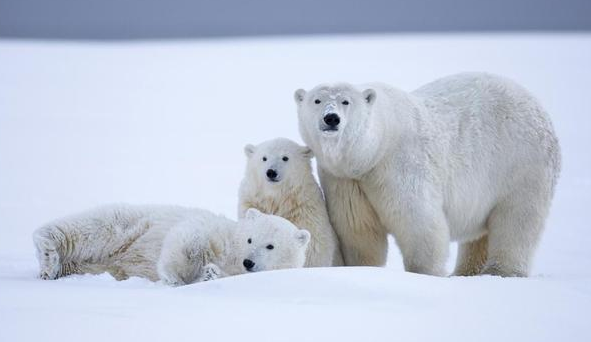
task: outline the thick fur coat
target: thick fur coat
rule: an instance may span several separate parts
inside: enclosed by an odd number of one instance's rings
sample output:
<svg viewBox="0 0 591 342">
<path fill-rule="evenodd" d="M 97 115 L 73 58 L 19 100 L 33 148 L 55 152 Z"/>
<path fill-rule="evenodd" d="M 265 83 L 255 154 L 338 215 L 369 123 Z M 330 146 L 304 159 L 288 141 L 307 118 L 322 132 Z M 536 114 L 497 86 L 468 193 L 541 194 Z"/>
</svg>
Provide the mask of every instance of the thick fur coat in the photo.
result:
<svg viewBox="0 0 591 342">
<path fill-rule="evenodd" d="M 342 266 L 343 262 L 337 237 L 330 223 L 328 215 L 321 190 L 313 176 L 310 161 L 313 155 L 311 150 L 285 138 L 278 138 L 261 143 L 257 146 L 249 145 L 245 146 L 245 153 L 247 157 L 247 165 L 245 175 L 239 190 L 239 205 L 238 214 L 241 218 L 249 208 L 255 208 L 265 213 L 281 216 L 301 228 L 306 229 L 311 232 L 311 239 L 307 254 L 306 267 Z"/>
<path fill-rule="evenodd" d="M 44 279 L 54 279 L 72 274 L 108 272 L 119 280 L 135 276 L 147 278 L 153 281 L 161 280 L 170 285 L 181 285 L 254 271 L 261 271 L 283 268 L 302 267 L 305 261 L 305 253 L 309 239 L 309 233 L 299 229 L 285 219 L 250 210 L 239 223 L 205 210 L 171 206 L 110 205 L 54 221 L 36 230 L 33 236 L 40 268 L 40 277 Z"/>
<path fill-rule="evenodd" d="M 342 83 L 321 85 L 308 92 L 301 89 L 295 92 L 301 136 L 317 157 L 320 179 L 325 195 L 331 222 L 339 237 L 346 265 L 384 265 L 387 252 L 387 234 L 393 234 L 402 254 L 406 271 L 444 276 L 449 241 L 460 241 L 460 249 L 455 273 L 460 275 L 489 274 L 508 276 L 527 276 L 533 255 L 543 230 L 560 168 L 560 154 L 559 145 L 548 115 L 535 98 L 520 86 L 505 78 L 484 73 L 465 73 L 439 79 L 410 93 L 382 84 L 353 85 Z"/>
</svg>

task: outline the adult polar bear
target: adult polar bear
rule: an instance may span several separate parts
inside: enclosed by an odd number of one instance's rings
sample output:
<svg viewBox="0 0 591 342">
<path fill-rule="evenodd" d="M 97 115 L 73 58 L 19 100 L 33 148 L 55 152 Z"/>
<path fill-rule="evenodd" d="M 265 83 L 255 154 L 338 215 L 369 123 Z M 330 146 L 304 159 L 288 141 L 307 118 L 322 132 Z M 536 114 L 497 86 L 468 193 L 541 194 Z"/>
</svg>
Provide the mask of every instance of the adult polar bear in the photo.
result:
<svg viewBox="0 0 591 342">
<path fill-rule="evenodd" d="M 387 233 L 393 234 L 402 253 L 405 269 L 412 272 L 444 276 L 449 240 L 461 243 L 455 273 L 461 275 L 488 274 L 507 276 L 527 276 L 533 253 L 542 232 L 560 168 L 560 154 L 558 142 L 547 114 L 527 91 L 511 81 L 494 75 L 479 73 L 464 73 L 443 78 L 408 93 L 383 84 L 356 86 L 344 83 L 317 86 L 310 93 L 300 89 L 295 92 L 301 134 L 304 141 L 314 151 L 332 225 L 339 236 L 346 265 L 384 265 L 387 252 Z"/>
</svg>

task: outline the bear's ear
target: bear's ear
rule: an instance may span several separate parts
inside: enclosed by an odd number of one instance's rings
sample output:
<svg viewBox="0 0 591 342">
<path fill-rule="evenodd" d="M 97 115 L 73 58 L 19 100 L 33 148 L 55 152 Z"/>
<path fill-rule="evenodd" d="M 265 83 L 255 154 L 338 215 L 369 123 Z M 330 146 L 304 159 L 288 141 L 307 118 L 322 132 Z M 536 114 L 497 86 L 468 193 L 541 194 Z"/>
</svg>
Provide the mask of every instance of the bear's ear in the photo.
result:
<svg viewBox="0 0 591 342">
<path fill-rule="evenodd" d="M 245 155 L 248 157 L 250 157 L 254 154 L 255 150 L 255 146 L 251 144 L 247 144 L 244 148 Z"/>
<path fill-rule="evenodd" d="M 375 90 L 373 89 L 367 89 L 362 92 L 362 95 L 367 104 L 372 104 L 375 102 L 376 94 Z"/>
<path fill-rule="evenodd" d="M 305 94 L 306 96 L 306 91 L 303 89 L 297 89 L 294 94 L 294 98 L 297 104 L 300 104 L 304 99 Z"/>
<path fill-rule="evenodd" d="M 311 236 L 311 235 L 308 230 L 304 229 L 299 229 L 295 234 L 296 241 L 299 247 L 306 247 L 310 240 Z"/>
<path fill-rule="evenodd" d="M 249 219 L 253 219 L 259 217 L 262 213 L 258 210 L 254 208 L 248 208 L 244 216 L 245 218 Z"/>
<path fill-rule="evenodd" d="M 301 154 L 302 154 L 304 158 L 310 159 L 314 157 L 314 153 L 313 152 L 309 147 L 305 146 L 301 148 Z"/>
</svg>

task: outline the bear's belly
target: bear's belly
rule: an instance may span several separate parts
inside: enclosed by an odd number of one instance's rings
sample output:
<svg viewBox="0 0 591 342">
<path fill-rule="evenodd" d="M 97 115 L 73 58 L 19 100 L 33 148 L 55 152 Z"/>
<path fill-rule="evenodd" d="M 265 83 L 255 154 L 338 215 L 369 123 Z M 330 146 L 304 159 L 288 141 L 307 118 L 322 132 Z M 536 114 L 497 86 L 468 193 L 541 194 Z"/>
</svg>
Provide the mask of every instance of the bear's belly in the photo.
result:
<svg viewBox="0 0 591 342">
<path fill-rule="evenodd" d="M 486 233 L 486 222 L 491 211 L 498 200 L 499 188 L 496 183 L 484 174 L 474 174 L 470 177 L 456 177 L 454 181 L 450 181 L 446 184 L 430 184 L 423 178 L 424 183 L 419 188 L 425 187 L 431 190 L 417 191 L 417 184 L 409 182 L 406 176 L 386 178 L 380 177 L 366 177 L 361 184 L 363 191 L 387 232 L 393 234 L 398 228 L 398 222 L 409 220 L 406 214 L 413 211 L 422 215 L 444 216 L 448 228 L 451 241 L 465 242 L 477 239 Z M 432 194 L 432 198 L 416 196 L 420 194 Z M 442 202 L 441 206 L 431 204 Z M 407 229 L 414 225 L 411 223 Z"/>
<path fill-rule="evenodd" d="M 491 209 L 487 206 L 480 205 L 477 203 L 464 203 L 464 205 L 459 205 L 456 203 L 449 207 L 444 209 L 444 210 L 447 221 L 451 241 L 463 242 L 475 240 L 486 234 L 486 221 Z"/>
<path fill-rule="evenodd" d="M 450 233 L 450 240 L 462 242 L 474 240 L 480 237 L 486 233 L 486 222 L 491 212 L 498 200 L 499 194 L 503 193 L 501 183 L 497 179 L 492 179 L 490 174 L 484 170 L 475 173 L 473 168 L 471 173 L 461 172 L 460 175 L 449 180 L 447 184 L 443 185 L 442 195 L 443 199 L 443 210 L 445 214 Z"/>
</svg>

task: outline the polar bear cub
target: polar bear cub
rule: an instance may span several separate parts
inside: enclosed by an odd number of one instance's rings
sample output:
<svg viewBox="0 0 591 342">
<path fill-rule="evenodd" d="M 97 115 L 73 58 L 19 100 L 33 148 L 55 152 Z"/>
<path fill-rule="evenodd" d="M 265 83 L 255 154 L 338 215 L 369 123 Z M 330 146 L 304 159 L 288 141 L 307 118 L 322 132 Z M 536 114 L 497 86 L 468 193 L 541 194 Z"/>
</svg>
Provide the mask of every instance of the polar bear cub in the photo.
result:
<svg viewBox="0 0 591 342">
<path fill-rule="evenodd" d="M 264 214 L 250 209 L 238 223 L 205 210 L 172 206 L 154 206 L 110 205 L 52 222 L 36 230 L 33 235 L 42 279 L 54 279 L 73 274 L 110 272 L 118 281 L 133 276 L 143 277 L 155 281 L 161 280 L 169 285 L 181 285 L 249 272 L 288 268 L 302 267 L 305 261 L 305 254 L 310 237 L 307 231 L 299 229 L 285 219 Z"/>
<path fill-rule="evenodd" d="M 245 146 L 245 153 L 248 158 L 246 172 L 239 191 L 239 217 L 242 217 L 249 208 L 255 208 L 265 213 L 280 216 L 290 221 L 298 227 L 308 229 L 312 236 L 307 255 L 306 267 L 338 266 L 343 265 L 338 239 L 330 223 L 322 193 L 312 173 L 310 162 L 313 155 L 310 149 L 299 145 L 289 139 L 278 138 L 267 141 L 255 146 L 249 144 Z"/>
</svg>

